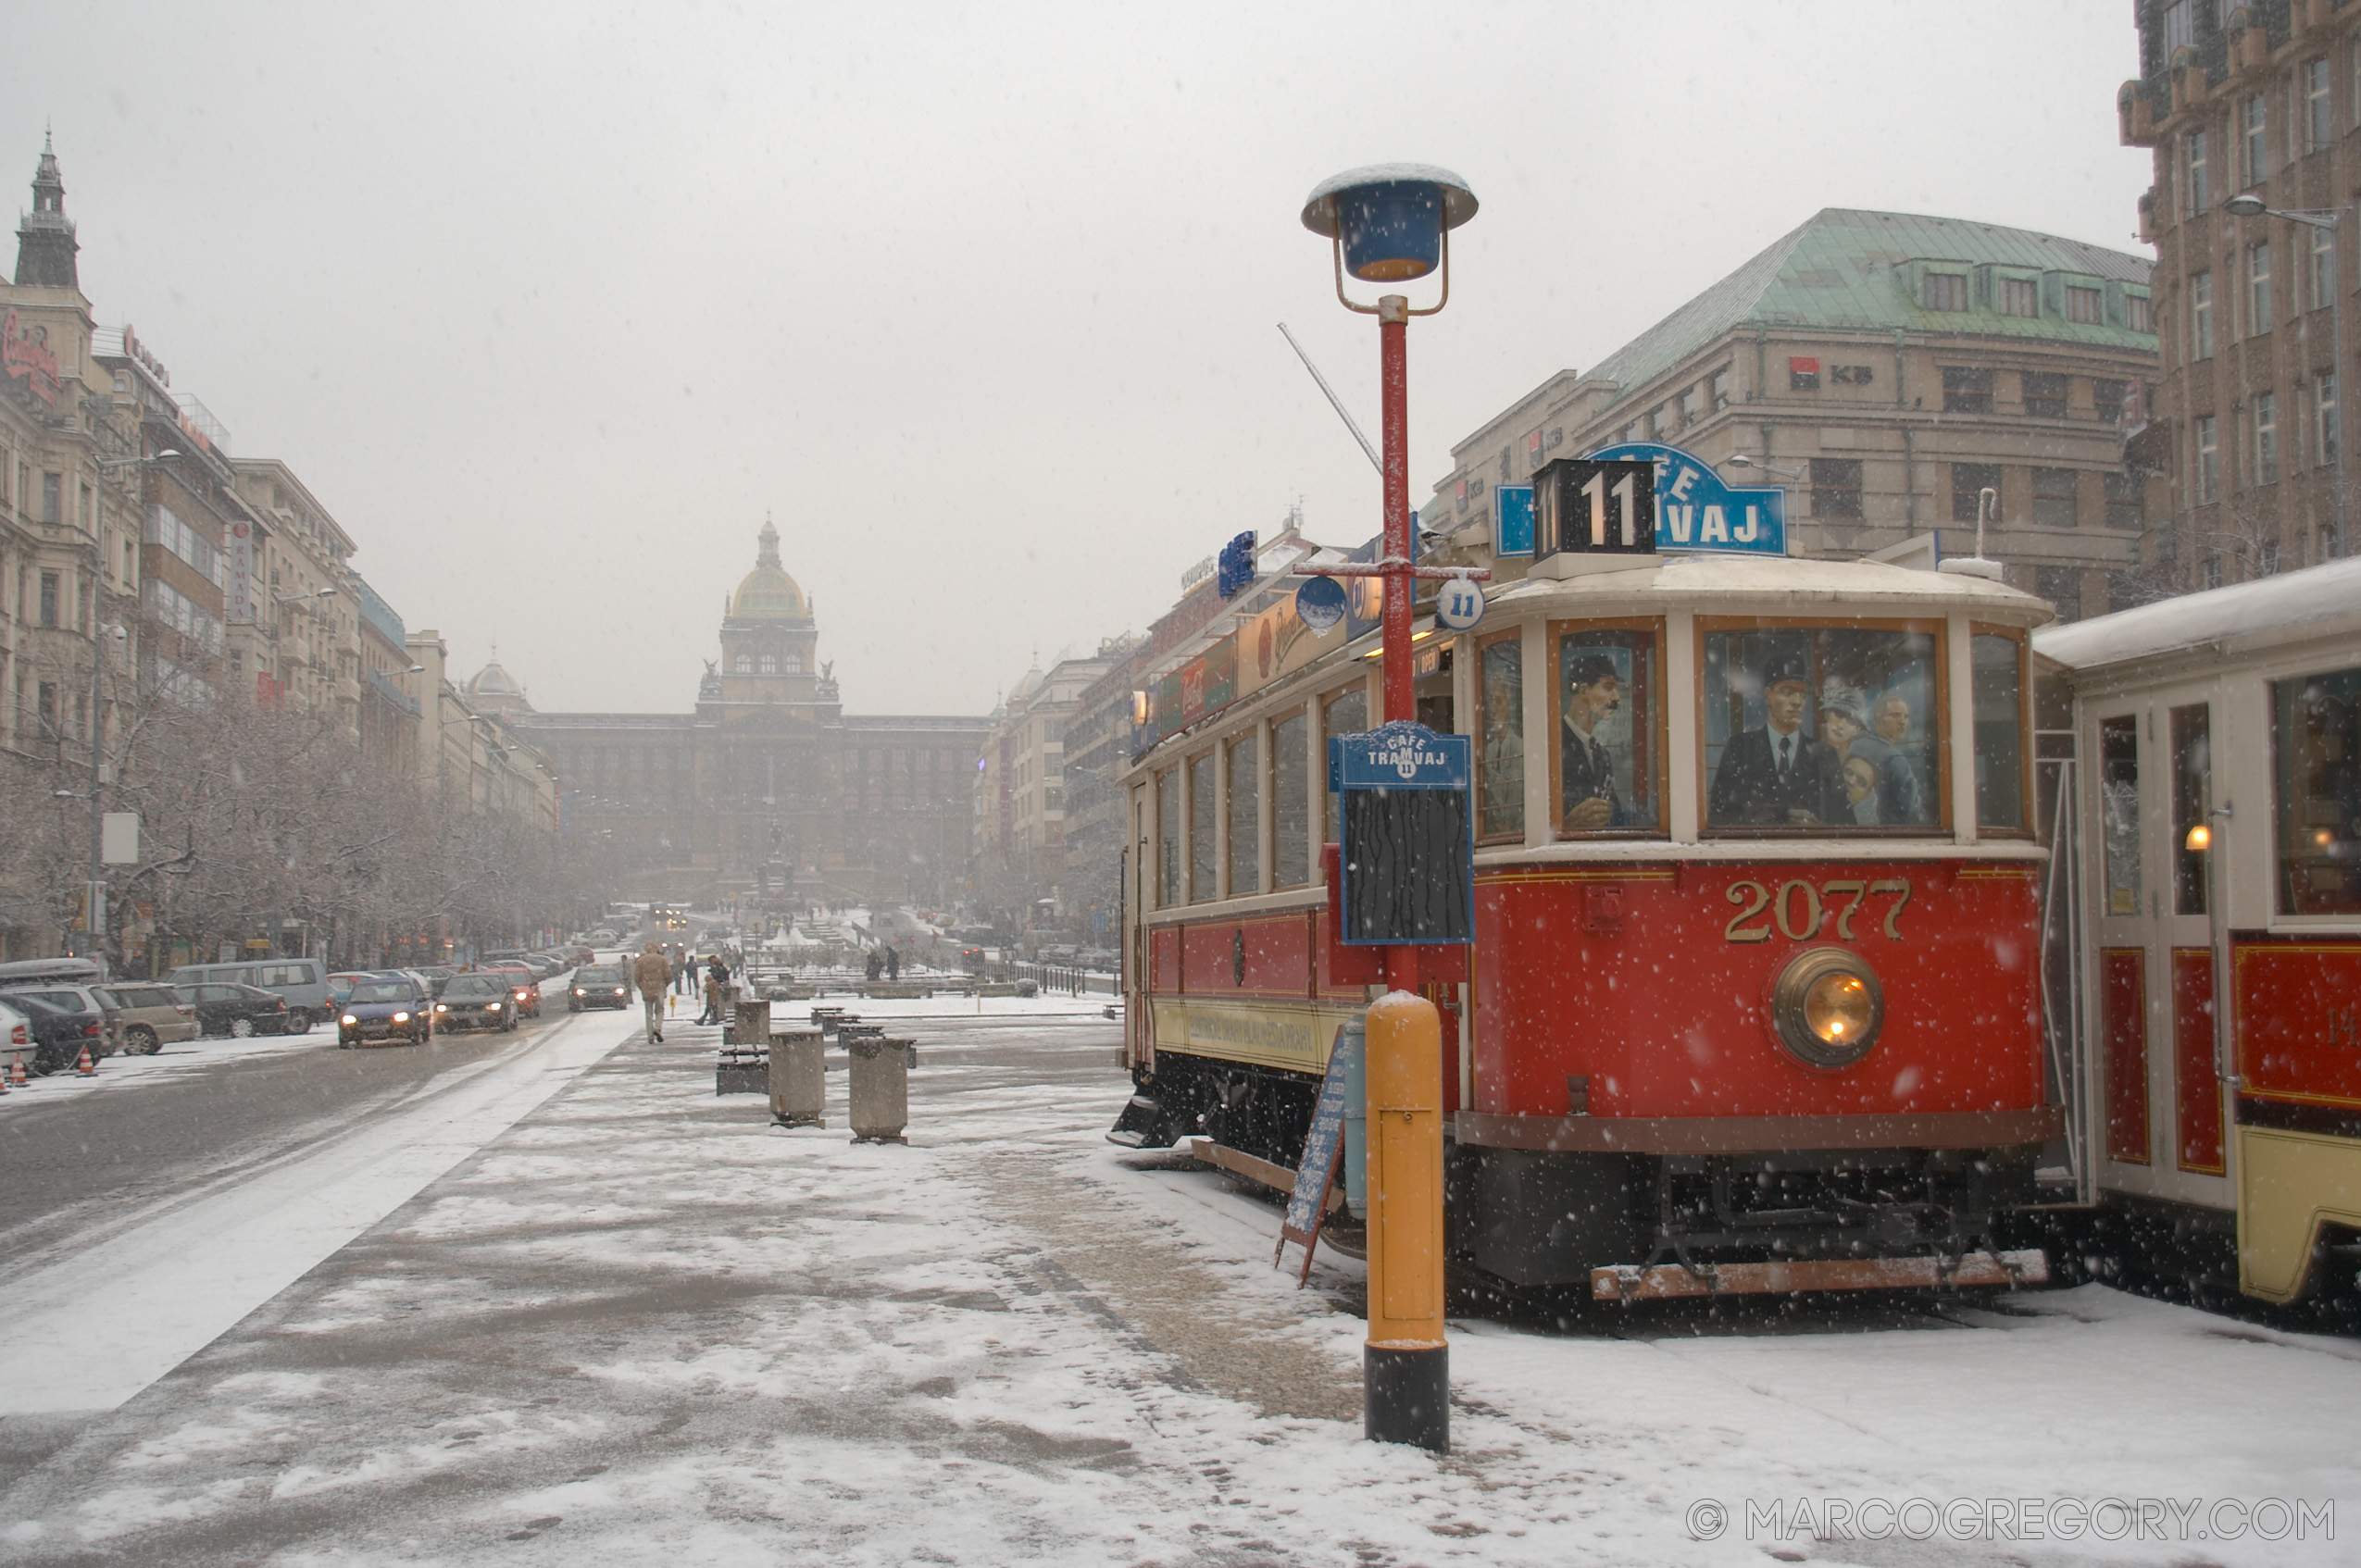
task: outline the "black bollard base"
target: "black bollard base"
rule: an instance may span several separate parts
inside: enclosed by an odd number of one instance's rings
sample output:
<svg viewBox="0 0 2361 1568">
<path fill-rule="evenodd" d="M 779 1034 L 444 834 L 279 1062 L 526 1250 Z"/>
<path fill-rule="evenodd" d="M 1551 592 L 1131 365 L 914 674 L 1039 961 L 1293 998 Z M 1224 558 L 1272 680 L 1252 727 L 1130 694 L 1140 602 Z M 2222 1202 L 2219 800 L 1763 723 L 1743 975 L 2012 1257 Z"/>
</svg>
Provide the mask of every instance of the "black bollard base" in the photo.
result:
<svg viewBox="0 0 2361 1568">
<path fill-rule="evenodd" d="M 1365 1436 L 1368 1440 L 1408 1444 L 1443 1454 L 1449 1451 L 1449 1385 L 1447 1344 L 1365 1345 Z"/>
</svg>

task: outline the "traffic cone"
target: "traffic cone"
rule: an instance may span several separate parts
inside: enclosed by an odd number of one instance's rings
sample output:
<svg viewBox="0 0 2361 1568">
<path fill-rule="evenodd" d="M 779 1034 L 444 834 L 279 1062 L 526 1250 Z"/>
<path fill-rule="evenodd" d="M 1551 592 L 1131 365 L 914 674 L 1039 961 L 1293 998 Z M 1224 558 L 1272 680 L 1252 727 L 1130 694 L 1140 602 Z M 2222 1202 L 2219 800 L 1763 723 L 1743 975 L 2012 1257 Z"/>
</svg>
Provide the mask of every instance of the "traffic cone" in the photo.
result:
<svg viewBox="0 0 2361 1568">
<path fill-rule="evenodd" d="M 8 1071 L 9 1081 L 13 1087 L 25 1087 L 29 1082 L 29 1076 L 22 1059 L 22 1052 L 14 1053 L 11 1066 Z"/>
<path fill-rule="evenodd" d="M 95 1076 L 95 1065 L 86 1043 L 81 1047 L 75 1069 L 77 1075 L 84 1076 Z"/>
</svg>

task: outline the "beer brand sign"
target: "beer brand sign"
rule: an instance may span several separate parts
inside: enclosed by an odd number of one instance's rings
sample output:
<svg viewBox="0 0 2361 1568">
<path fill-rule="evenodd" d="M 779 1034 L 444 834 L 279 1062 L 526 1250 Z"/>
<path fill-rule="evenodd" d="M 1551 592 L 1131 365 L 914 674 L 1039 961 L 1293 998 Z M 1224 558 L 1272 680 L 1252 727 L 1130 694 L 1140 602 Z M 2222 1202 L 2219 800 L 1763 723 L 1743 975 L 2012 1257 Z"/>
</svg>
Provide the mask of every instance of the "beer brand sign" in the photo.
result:
<svg viewBox="0 0 2361 1568">
<path fill-rule="evenodd" d="M 18 311 L 12 307 L 0 316 L 0 367 L 10 380 L 21 380 L 31 395 L 54 407 L 61 391 L 57 356 L 46 342 L 46 329 L 21 327 Z"/>
<path fill-rule="evenodd" d="M 227 531 L 227 581 L 225 585 L 225 617 L 231 624 L 248 624 L 255 620 L 255 605 L 253 591 L 254 555 L 253 525 L 244 519 L 231 522 Z"/>
</svg>

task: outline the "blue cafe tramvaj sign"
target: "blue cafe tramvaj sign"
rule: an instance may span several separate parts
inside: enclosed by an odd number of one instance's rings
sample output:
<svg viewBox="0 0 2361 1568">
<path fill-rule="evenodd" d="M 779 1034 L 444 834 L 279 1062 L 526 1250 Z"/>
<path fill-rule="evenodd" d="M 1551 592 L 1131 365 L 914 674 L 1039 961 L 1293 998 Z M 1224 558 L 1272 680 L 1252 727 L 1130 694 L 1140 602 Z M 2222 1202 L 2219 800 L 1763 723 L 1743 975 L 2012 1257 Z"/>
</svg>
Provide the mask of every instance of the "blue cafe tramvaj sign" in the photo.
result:
<svg viewBox="0 0 2361 1568">
<path fill-rule="evenodd" d="M 1786 553 L 1783 487 L 1740 488 L 1726 484 L 1707 463 L 1680 449 L 1659 442 L 1618 442 L 1587 454 L 1588 461 L 1643 460 L 1655 464 L 1655 540 L 1656 553 L 1724 553 L 1783 556 Z M 1494 493 L 1495 554 L 1502 556 L 1532 555 L 1535 550 L 1532 486 L 1496 486 Z"/>
</svg>

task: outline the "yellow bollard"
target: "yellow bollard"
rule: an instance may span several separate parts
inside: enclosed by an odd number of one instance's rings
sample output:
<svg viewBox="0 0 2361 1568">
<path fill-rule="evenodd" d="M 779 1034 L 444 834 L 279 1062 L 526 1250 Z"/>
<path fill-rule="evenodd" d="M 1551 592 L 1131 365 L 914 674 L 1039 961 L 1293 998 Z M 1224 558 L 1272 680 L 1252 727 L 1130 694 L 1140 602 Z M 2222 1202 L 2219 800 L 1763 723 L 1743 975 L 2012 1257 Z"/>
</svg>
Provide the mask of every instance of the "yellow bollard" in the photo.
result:
<svg viewBox="0 0 2361 1568">
<path fill-rule="evenodd" d="M 1443 1225 L 1441 1020 L 1434 1003 L 1413 992 L 1395 990 L 1372 1002 L 1366 1014 L 1368 1308 L 1365 1350 L 1365 1436 L 1372 1440 L 1409 1443 L 1441 1452 L 1448 1450 L 1448 1366 L 1443 1314 Z"/>
</svg>

